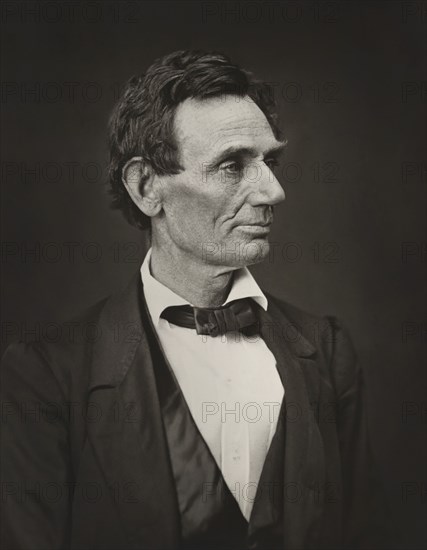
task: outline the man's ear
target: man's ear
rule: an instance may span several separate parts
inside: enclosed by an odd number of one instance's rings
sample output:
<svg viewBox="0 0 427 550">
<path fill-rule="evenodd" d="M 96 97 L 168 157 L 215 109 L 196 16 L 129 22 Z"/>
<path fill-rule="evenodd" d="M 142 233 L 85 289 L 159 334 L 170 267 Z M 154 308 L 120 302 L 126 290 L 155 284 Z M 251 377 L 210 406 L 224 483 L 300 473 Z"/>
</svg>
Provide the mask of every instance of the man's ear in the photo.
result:
<svg viewBox="0 0 427 550">
<path fill-rule="evenodd" d="M 159 196 L 154 187 L 154 181 L 157 177 L 153 172 L 151 167 L 146 163 L 142 157 L 134 157 L 126 162 L 122 170 L 122 181 L 126 188 L 132 200 L 139 209 L 147 216 L 152 217 L 158 214 L 162 208 L 162 204 Z"/>
</svg>

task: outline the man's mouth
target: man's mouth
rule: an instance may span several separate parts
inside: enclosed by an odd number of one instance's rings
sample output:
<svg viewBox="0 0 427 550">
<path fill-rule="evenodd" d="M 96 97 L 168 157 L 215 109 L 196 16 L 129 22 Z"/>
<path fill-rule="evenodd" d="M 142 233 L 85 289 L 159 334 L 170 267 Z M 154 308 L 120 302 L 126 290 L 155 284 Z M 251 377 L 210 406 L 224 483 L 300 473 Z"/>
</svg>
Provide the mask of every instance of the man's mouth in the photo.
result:
<svg viewBox="0 0 427 550">
<path fill-rule="evenodd" d="M 237 227 L 239 227 L 246 231 L 262 233 L 266 233 L 270 231 L 271 222 L 260 222 L 256 223 L 241 224 Z"/>
<path fill-rule="evenodd" d="M 264 227 L 268 227 L 272 224 L 272 220 L 268 221 L 261 221 L 257 222 L 245 223 L 239 224 L 243 226 Z"/>
</svg>

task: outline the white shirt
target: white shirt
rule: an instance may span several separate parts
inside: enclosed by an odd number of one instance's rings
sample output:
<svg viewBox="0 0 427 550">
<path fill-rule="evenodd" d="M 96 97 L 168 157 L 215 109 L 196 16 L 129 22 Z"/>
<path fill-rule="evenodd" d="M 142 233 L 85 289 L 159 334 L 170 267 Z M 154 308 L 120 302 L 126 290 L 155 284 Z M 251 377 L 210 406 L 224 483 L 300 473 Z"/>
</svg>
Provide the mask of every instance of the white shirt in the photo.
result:
<svg viewBox="0 0 427 550">
<path fill-rule="evenodd" d="M 260 336 L 247 338 L 241 332 L 230 332 L 225 335 L 214 337 L 197 334 L 196 330 L 177 326 L 160 317 L 166 307 L 176 305 L 190 305 L 186 300 L 155 279 L 150 272 L 151 248 L 147 254 L 141 267 L 141 274 L 147 306 L 163 350 L 172 368 L 196 425 L 209 448 L 221 472 L 228 487 L 238 503 L 245 518 L 249 521 L 257 487 L 268 450 L 276 429 L 279 412 L 284 393 L 283 386 L 278 373 L 274 356 Z M 269 302 L 246 267 L 234 273 L 233 284 L 225 304 L 236 299 L 250 297 L 266 310 Z"/>
</svg>

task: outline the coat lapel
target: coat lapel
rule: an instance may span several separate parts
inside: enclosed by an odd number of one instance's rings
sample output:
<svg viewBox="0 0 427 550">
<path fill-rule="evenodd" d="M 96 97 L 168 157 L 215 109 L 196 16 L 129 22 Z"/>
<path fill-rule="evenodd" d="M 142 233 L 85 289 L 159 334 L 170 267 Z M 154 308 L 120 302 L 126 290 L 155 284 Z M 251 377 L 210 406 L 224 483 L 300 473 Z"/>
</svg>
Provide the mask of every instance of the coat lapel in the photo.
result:
<svg viewBox="0 0 427 550">
<path fill-rule="evenodd" d="M 141 314 L 143 295 L 139 271 L 126 290 L 117 296 L 108 300 L 101 315 L 99 327 L 99 338 L 94 347 L 88 404 L 97 415 L 97 421 L 88 424 L 89 437 L 96 457 L 103 472 L 129 539 L 129 548 L 149 547 L 154 549 L 175 548 L 179 540 L 179 525 L 175 491 L 154 376 L 152 359 L 146 333 L 142 325 Z"/>
<path fill-rule="evenodd" d="M 284 380 L 286 415 L 286 438 L 284 462 L 284 522 L 283 526 L 285 541 L 284 547 L 288 550 L 298 550 L 310 548 L 310 542 L 315 536 L 316 523 L 322 512 L 322 499 L 325 471 L 323 441 L 312 408 L 318 404 L 320 380 L 316 364 L 317 354 L 316 349 L 302 334 L 298 328 L 288 320 L 273 298 L 269 297 L 268 312 L 261 311 L 261 335 L 276 358 L 278 368 Z"/>
</svg>

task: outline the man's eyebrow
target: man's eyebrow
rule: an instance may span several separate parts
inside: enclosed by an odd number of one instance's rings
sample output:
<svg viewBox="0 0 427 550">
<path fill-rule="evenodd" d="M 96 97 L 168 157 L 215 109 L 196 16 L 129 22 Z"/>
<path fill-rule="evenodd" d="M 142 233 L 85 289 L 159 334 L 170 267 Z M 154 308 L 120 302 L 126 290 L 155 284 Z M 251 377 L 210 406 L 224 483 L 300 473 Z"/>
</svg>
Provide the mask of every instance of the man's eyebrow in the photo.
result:
<svg viewBox="0 0 427 550">
<path fill-rule="evenodd" d="M 208 170 L 215 167 L 222 162 L 228 158 L 233 156 L 238 157 L 251 156 L 255 157 L 257 154 L 257 149 L 250 147 L 245 147 L 233 145 L 228 147 L 224 150 L 217 154 L 210 162 L 205 164 L 205 166 Z M 287 144 L 287 140 L 282 142 L 279 142 L 274 146 L 268 149 L 264 154 L 264 158 L 275 156 L 279 156 L 284 150 Z"/>
<path fill-rule="evenodd" d="M 283 153 L 287 146 L 287 140 L 280 142 L 276 145 L 269 149 L 264 155 L 265 159 L 266 158 L 270 156 L 278 157 L 279 156 Z"/>
</svg>

